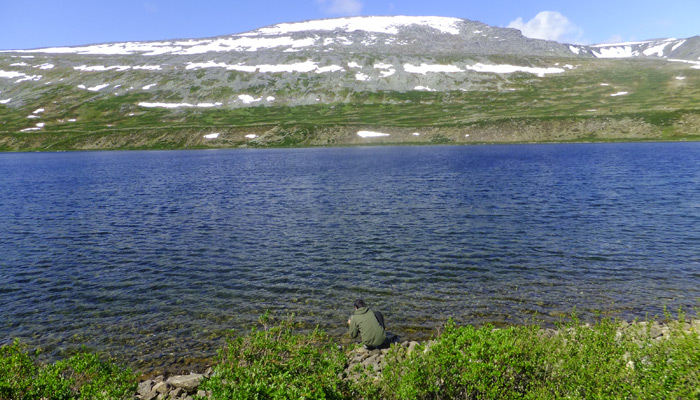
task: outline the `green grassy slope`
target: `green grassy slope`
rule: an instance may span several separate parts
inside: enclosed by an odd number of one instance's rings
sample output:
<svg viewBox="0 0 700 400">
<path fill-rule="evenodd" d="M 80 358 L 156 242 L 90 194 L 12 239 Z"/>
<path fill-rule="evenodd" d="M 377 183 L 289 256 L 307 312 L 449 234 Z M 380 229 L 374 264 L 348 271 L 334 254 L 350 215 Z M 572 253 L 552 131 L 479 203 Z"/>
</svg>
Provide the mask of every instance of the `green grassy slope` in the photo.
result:
<svg viewBox="0 0 700 400">
<path fill-rule="evenodd" d="M 696 140 L 700 138 L 700 71 L 688 64 L 654 60 L 577 60 L 574 67 L 565 73 L 540 77 L 528 73 L 498 74 L 482 74 L 485 82 L 474 91 L 425 92 L 421 91 L 395 92 L 347 92 L 343 102 L 298 106 L 262 106 L 235 108 L 145 108 L 137 105 L 142 101 L 154 101 L 153 93 L 135 92 L 108 95 L 82 90 L 70 85 L 56 85 L 31 88 L 36 92 L 19 107 L 0 104 L 0 151 L 23 151 L 103 149 L 170 149 L 193 148 L 355 145 L 363 144 L 480 143 L 646 140 Z M 361 138 L 356 134 L 358 130 L 374 130 L 391 134 L 380 138 Z M 157 101 L 178 102 L 178 95 L 164 90 L 156 94 Z M 210 86 L 220 93 L 225 87 L 225 82 L 213 82 Z M 35 127 L 38 122 L 46 124 L 39 130 L 21 132 L 22 129 Z M 27 119 L 38 108 L 46 109 L 34 119 Z M 217 139 L 205 139 L 204 134 L 221 133 Z M 312 87 L 299 95 L 322 89 Z M 562 65 L 573 60 L 560 60 Z"/>
</svg>

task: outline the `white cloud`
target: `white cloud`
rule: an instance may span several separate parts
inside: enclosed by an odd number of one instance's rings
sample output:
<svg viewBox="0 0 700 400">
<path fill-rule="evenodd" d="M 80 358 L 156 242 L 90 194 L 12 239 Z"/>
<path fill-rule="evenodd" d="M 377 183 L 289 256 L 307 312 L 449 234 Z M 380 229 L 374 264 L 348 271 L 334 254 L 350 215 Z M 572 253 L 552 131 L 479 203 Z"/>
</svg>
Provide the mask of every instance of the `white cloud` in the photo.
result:
<svg viewBox="0 0 700 400">
<path fill-rule="evenodd" d="M 531 38 L 550 40 L 569 43 L 579 44 L 583 35 L 583 30 L 574 24 L 566 17 L 561 13 L 554 11 L 542 11 L 531 20 L 525 23 L 521 17 L 509 23 L 508 27 L 520 30 L 524 36 Z"/>
<path fill-rule="evenodd" d="M 316 2 L 321 8 L 324 13 L 338 15 L 358 15 L 361 11 L 363 7 L 363 3 L 358 0 L 316 0 Z"/>
</svg>

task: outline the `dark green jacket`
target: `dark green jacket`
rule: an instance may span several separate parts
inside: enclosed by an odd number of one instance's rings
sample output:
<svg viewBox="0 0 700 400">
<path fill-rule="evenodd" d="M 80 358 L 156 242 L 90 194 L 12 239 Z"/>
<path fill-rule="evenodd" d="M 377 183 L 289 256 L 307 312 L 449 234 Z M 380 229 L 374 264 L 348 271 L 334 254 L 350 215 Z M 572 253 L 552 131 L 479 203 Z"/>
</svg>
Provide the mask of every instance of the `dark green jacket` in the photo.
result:
<svg viewBox="0 0 700 400">
<path fill-rule="evenodd" d="M 386 339 L 385 331 L 378 322 L 373 312 L 367 307 L 363 307 L 354 311 L 350 321 L 349 331 L 350 337 L 355 338 L 361 335 L 361 343 L 368 346 L 375 347 L 380 346 Z"/>
</svg>

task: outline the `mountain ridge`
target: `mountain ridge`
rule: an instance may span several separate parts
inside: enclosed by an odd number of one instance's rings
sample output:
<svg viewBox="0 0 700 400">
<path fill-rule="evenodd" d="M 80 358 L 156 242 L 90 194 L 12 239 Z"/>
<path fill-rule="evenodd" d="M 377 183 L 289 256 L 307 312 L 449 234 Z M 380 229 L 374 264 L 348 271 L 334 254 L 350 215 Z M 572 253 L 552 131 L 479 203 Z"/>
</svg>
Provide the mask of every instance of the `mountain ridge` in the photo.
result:
<svg viewBox="0 0 700 400">
<path fill-rule="evenodd" d="M 673 51 L 679 50 L 687 43 L 694 54 L 678 57 L 681 59 L 700 60 L 700 36 L 682 39 L 668 38 L 651 39 L 633 42 L 593 44 L 587 45 L 564 43 L 526 38 L 518 29 L 495 27 L 476 21 L 451 17 L 429 16 L 363 16 L 359 17 L 334 18 L 273 24 L 249 31 L 203 38 L 186 38 L 162 40 L 115 42 L 101 43 L 73 46 L 58 46 L 30 49 L 0 50 L 0 53 L 39 53 L 54 54 L 69 53 L 115 55 L 134 54 L 139 48 L 127 49 L 126 44 L 151 44 L 156 47 L 165 47 L 165 49 L 154 50 L 148 47 L 143 48 L 144 55 L 154 55 L 165 54 L 169 50 L 173 50 L 173 54 L 197 54 L 197 52 L 176 52 L 180 47 L 199 43 L 226 40 L 230 41 L 234 38 L 248 38 L 258 36 L 266 37 L 273 36 L 307 34 L 311 32 L 353 33 L 359 31 L 397 35 L 399 31 L 411 26 L 418 26 L 458 36 L 468 34 L 469 29 L 478 34 L 484 33 L 481 29 L 495 30 L 508 34 L 512 40 L 514 34 L 530 40 L 555 43 L 562 46 L 567 46 L 574 55 L 592 55 L 599 58 L 644 56 L 656 55 L 660 57 L 668 56 L 661 53 L 663 49 L 673 43 Z M 202 52 L 231 51 L 236 49 L 235 45 L 227 49 L 223 47 L 219 49 L 211 48 Z M 658 48 L 663 48 L 645 55 L 644 50 Z M 283 44 L 273 44 L 269 47 L 279 47 Z M 173 43 L 176 47 L 166 48 Z M 469 40 L 474 36 L 466 35 Z"/>
<path fill-rule="evenodd" d="M 655 121 L 685 121 L 683 128 L 650 127 L 642 137 L 696 133 L 687 130 L 697 108 L 700 37 L 585 46 L 527 38 L 515 29 L 492 27 L 480 22 L 448 17 L 342 17 L 338 18 L 277 24 L 242 33 L 201 39 L 113 43 L 0 52 L 0 148 L 13 149 L 37 148 L 34 142 L 60 141 L 60 134 L 91 133 L 100 144 L 79 144 L 79 148 L 160 146 L 170 141 L 168 137 L 155 135 L 157 146 L 132 138 L 114 142 L 104 136 L 127 131 L 135 135 L 167 129 L 184 132 L 181 146 L 212 146 L 361 144 L 348 127 L 395 129 L 430 128 L 433 134 L 416 137 L 409 132 L 399 142 L 474 142 L 565 140 L 587 138 L 596 124 L 582 124 L 568 136 L 475 134 L 475 126 L 498 125 L 514 129 L 504 118 L 527 120 L 535 126 L 556 126 L 542 121 L 553 118 L 612 118 L 609 127 L 627 126 L 627 132 L 640 112 L 672 113 Z M 330 126 L 345 135 L 341 140 L 326 131 Z M 388 108 L 380 115 L 364 106 Z M 251 127 L 269 126 L 264 132 L 251 133 Z M 392 143 L 392 139 L 381 137 L 367 140 Z M 300 109 L 311 115 L 289 117 Z M 685 109 L 688 118 L 674 115 Z M 412 115 L 406 116 L 400 112 L 411 109 Z"/>
</svg>

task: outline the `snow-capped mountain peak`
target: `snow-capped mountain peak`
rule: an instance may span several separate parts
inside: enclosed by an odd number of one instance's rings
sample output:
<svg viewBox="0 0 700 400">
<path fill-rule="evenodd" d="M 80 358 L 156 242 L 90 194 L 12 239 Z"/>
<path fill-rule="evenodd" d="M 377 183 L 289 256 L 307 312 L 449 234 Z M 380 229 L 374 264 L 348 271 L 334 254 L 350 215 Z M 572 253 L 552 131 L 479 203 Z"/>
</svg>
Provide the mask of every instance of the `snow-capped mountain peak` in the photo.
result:
<svg viewBox="0 0 700 400">
<path fill-rule="evenodd" d="M 397 34 L 400 28 L 412 26 L 420 26 L 432 28 L 443 33 L 456 35 L 460 33 L 459 24 L 465 20 L 456 18 L 427 16 L 371 16 L 367 17 L 355 17 L 315 20 L 300 22 L 284 23 L 262 28 L 254 31 L 241 34 L 241 36 L 270 35 L 281 35 L 309 31 L 324 31 L 328 32 L 335 31 L 349 32 L 361 31 L 377 33 Z"/>
</svg>

